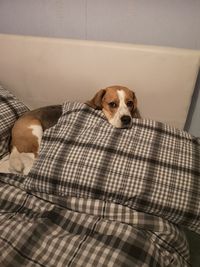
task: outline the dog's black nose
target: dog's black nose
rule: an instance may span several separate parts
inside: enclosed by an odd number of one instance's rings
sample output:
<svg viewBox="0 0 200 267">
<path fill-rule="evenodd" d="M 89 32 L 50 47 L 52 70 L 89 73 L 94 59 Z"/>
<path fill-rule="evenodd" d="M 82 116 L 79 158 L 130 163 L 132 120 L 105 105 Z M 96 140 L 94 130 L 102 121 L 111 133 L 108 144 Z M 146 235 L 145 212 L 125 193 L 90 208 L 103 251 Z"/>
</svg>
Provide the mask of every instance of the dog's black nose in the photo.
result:
<svg viewBox="0 0 200 267">
<path fill-rule="evenodd" d="M 125 115 L 121 117 L 121 119 L 123 126 L 129 126 L 131 122 L 131 117 L 127 115 Z"/>
</svg>

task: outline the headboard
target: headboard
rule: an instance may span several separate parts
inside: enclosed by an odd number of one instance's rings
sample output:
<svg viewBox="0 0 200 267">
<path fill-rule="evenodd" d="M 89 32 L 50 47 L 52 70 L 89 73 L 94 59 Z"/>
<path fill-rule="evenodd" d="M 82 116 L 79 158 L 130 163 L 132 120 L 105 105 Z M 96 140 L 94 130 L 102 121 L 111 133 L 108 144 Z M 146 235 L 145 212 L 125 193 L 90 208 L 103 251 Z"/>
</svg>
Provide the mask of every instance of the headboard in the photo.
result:
<svg viewBox="0 0 200 267">
<path fill-rule="evenodd" d="M 185 123 L 199 67 L 199 51 L 185 50 L 181 49 L 135 45 L 131 44 L 111 43 L 62 39 L 33 37 L 27 36 L 8 35 L 0 34 L 0 82 L 14 93 L 26 104 L 32 108 L 52 104 L 62 103 L 67 100 L 84 102 L 92 97 L 98 89 L 117 84 L 127 86 L 135 91 L 138 99 L 140 112 L 143 117 L 165 122 L 179 128 L 183 128 Z"/>
</svg>

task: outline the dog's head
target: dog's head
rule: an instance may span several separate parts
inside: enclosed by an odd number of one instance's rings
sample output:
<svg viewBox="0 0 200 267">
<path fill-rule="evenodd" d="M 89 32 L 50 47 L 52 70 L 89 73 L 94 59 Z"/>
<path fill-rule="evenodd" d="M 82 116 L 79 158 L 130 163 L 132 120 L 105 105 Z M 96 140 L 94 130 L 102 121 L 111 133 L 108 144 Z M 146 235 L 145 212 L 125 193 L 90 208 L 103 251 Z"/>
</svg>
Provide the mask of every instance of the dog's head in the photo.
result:
<svg viewBox="0 0 200 267">
<path fill-rule="evenodd" d="M 140 116 L 137 107 L 137 100 L 134 92 L 127 88 L 122 86 L 113 86 L 103 89 L 99 90 L 96 94 L 91 100 L 86 102 L 86 104 L 95 109 L 99 109 L 103 111 L 105 115 L 108 120 L 114 127 L 119 128 L 130 128 L 132 125 L 132 118 L 134 117 L 139 118 Z"/>
</svg>

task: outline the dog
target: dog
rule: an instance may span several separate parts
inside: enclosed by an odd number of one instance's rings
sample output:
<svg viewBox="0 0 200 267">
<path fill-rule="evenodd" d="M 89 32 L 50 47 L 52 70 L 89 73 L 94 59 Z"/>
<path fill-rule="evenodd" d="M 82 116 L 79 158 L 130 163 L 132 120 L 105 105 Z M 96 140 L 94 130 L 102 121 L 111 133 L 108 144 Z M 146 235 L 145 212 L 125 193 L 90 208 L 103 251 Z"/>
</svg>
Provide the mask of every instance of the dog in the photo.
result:
<svg viewBox="0 0 200 267">
<path fill-rule="evenodd" d="M 111 86 L 104 89 L 99 90 L 95 96 L 89 101 L 85 103 L 92 108 L 102 110 L 105 116 L 108 120 L 110 124 L 117 128 L 130 128 L 132 125 L 132 118 L 139 118 L 141 117 L 139 111 L 137 107 L 137 99 L 134 92 L 127 88 L 128 87 L 118 86 Z"/>
<path fill-rule="evenodd" d="M 27 175 L 32 167 L 35 159 L 38 155 L 43 132 L 56 124 L 62 113 L 62 105 L 55 105 L 41 108 L 27 112 L 16 121 L 12 129 L 11 136 L 11 151 L 9 159 L 9 168 L 11 172 Z M 140 116 L 137 106 L 137 100 L 134 92 L 127 88 L 122 86 L 112 86 L 99 90 L 93 98 L 85 103 L 85 104 L 94 109 L 98 109 L 102 110 L 109 123 L 118 128 L 130 128 L 132 125 L 132 117 L 139 118 Z"/>
<path fill-rule="evenodd" d="M 40 108 L 32 111 L 28 111 L 17 120 L 14 125 L 11 132 L 11 151 L 9 159 L 9 171 L 16 173 L 22 173 L 26 175 L 28 174 L 34 162 L 35 158 L 37 158 L 43 133 L 45 130 L 55 125 L 60 117 L 62 113 L 62 105 L 55 105 L 53 106 L 49 106 Z"/>
</svg>

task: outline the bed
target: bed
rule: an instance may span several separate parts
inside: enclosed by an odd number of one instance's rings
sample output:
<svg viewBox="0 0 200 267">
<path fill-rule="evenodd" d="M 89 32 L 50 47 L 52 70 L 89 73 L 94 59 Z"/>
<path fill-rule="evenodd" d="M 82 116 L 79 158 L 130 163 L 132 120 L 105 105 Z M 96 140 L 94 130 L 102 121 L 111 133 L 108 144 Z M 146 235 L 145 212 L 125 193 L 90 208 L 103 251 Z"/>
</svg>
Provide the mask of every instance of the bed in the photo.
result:
<svg viewBox="0 0 200 267">
<path fill-rule="evenodd" d="M 199 69 L 199 51 L 110 43 L 5 35 L 0 35 L 0 111 L 0 155 L 1 159 L 0 168 L 0 245 L 1 251 L 0 266 L 182 266 L 191 266 L 187 240 L 182 227 L 200 234 L 200 139 L 183 131 Z M 14 174 L 5 171 L 6 159 L 9 153 L 10 130 L 15 120 L 28 109 L 62 102 L 62 115 L 57 124 L 44 132 L 39 156 L 28 175 Z M 101 111 L 92 109 L 83 103 L 100 89 L 113 84 L 122 84 L 134 90 L 138 98 L 142 119 L 134 119 L 132 128 L 128 130 L 114 129 L 105 119 Z"/>
</svg>

